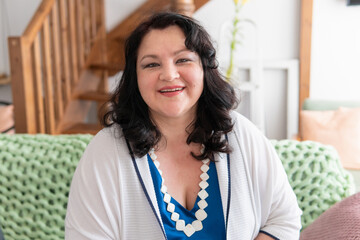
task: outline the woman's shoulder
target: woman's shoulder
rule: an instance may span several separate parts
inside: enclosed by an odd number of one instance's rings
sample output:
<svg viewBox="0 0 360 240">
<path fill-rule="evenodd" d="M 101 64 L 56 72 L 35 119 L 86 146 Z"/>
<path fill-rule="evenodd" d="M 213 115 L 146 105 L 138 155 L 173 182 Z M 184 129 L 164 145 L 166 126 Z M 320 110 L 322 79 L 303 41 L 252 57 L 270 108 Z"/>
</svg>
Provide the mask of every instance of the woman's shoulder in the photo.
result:
<svg viewBox="0 0 360 240">
<path fill-rule="evenodd" d="M 94 139 L 99 139 L 109 141 L 113 141 L 116 139 L 121 139 L 123 136 L 122 130 L 120 126 L 118 124 L 114 124 L 108 127 L 105 127 L 98 132 L 94 137 Z"/>
<path fill-rule="evenodd" d="M 115 125 L 109 126 L 111 127 L 106 127 L 101 130 L 96 134 L 92 140 L 89 145 L 93 147 L 93 145 L 97 146 L 106 147 L 110 147 L 116 144 L 117 143 L 124 141 L 122 132 L 121 127 L 118 127 L 120 126 L 113 124 Z"/>
<path fill-rule="evenodd" d="M 124 139 L 122 131 L 120 126 L 114 124 L 114 125 L 104 128 L 98 132 L 90 142 L 86 149 L 84 153 L 83 158 L 90 159 L 97 161 L 96 159 L 102 159 L 102 161 L 106 161 L 114 159 L 121 159 L 126 156 L 127 157 L 128 152 L 125 140 Z"/>
<path fill-rule="evenodd" d="M 261 132 L 251 121 L 241 114 L 238 112 L 233 110 L 229 112 L 232 119 L 232 121 L 234 125 L 233 129 L 235 132 L 239 132 L 243 134 L 249 134 L 257 136 L 261 136 L 263 135 Z"/>
<path fill-rule="evenodd" d="M 255 148 L 260 152 L 268 152 L 270 145 L 269 141 L 266 137 L 262 131 L 249 120 L 238 112 L 233 111 L 230 113 L 234 125 L 231 133 L 229 133 L 229 138 L 234 142 L 236 142 L 241 149 L 250 151 L 251 153 Z"/>
</svg>

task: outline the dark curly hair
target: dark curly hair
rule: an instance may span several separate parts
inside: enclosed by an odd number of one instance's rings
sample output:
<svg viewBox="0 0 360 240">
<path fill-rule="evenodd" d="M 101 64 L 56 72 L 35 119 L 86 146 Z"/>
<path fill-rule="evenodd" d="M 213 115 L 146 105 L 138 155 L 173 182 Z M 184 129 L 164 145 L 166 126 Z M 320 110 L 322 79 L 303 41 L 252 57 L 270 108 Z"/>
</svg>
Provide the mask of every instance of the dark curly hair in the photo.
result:
<svg viewBox="0 0 360 240">
<path fill-rule="evenodd" d="M 125 68 L 119 84 L 110 101 L 110 110 L 103 116 L 102 123 L 106 128 L 116 123 L 121 126 L 125 139 L 128 141 L 134 154 L 139 157 L 143 156 L 160 141 L 162 135 L 158 128 L 151 120 L 149 114 L 148 107 L 142 98 L 138 88 L 136 66 L 139 47 L 145 35 L 153 29 L 164 29 L 170 26 L 176 25 L 183 31 L 186 38 L 185 45 L 188 49 L 195 52 L 200 56 L 204 73 L 204 86 L 203 91 L 198 101 L 197 112 L 196 118 L 187 128 L 189 135 L 187 139 L 187 145 L 192 142 L 204 144 L 206 150 L 200 155 L 191 154 L 197 159 L 200 160 L 208 158 L 214 161 L 214 153 L 219 152 L 230 153 L 231 149 L 227 142 L 222 136 L 232 130 L 233 124 L 229 112 L 237 103 L 233 87 L 224 80 L 223 76 L 219 73 L 215 49 L 212 44 L 208 33 L 193 18 L 174 13 L 164 12 L 155 14 L 136 28 L 128 38 L 125 45 Z"/>
</svg>

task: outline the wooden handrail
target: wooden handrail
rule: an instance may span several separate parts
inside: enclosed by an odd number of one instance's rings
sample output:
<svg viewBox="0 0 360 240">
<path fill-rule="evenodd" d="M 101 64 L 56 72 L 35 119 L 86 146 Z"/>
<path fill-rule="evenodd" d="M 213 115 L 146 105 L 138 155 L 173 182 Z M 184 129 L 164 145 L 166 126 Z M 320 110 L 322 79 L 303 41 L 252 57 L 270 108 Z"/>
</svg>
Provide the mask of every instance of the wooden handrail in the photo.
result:
<svg viewBox="0 0 360 240">
<path fill-rule="evenodd" d="M 37 33 L 39 32 L 42 27 L 45 20 L 49 15 L 52 9 L 55 2 L 55 0 L 43 0 L 36 11 L 34 16 L 26 28 L 22 36 L 24 38 L 28 41 L 34 41 L 35 38 Z"/>
<path fill-rule="evenodd" d="M 170 10 L 176 12 L 177 12 L 184 15 L 190 16 L 194 13 L 195 7 L 194 1 L 192 0 L 171 0 L 171 6 Z"/>
<path fill-rule="evenodd" d="M 15 123 L 16 131 L 22 133 L 32 133 L 32 134 L 37 132 L 35 114 L 36 114 L 35 107 L 34 93 L 33 82 L 32 75 L 33 77 L 33 69 L 31 65 L 31 56 L 29 52 L 24 49 L 24 39 L 21 37 L 9 37 L 8 40 L 9 52 L 10 60 L 11 80 L 13 96 L 14 112 Z"/>
<path fill-rule="evenodd" d="M 56 134 L 62 132 L 61 127 L 68 115 L 67 110 L 70 106 L 73 112 L 80 112 L 71 106 L 77 96 L 76 89 L 82 73 L 88 64 L 93 64 L 87 60 L 91 54 L 91 50 L 96 44 L 96 49 L 100 49 L 97 59 L 101 59 L 100 64 L 104 64 L 106 50 L 104 49 L 106 36 L 104 14 L 103 0 L 43 0 L 25 30 L 21 37 L 9 37 L 9 48 L 12 78 L 16 133 L 43 133 Z M 84 84 L 91 86 L 93 91 L 106 89 L 106 84 L 104 80 L 107 74 L 101 73 L 95 84 Z M 85 112 L 87 108 L 81 107 L 81 111 Z"/>
<path fill-rule="evenodd" d="M 85 119 L 92 103 L 83 100 L 95 100 L 100 104 L 107 99 L 107 69 L 100 69 L 99 66 L 107 66 L 107 51 L 104 8 L 104 0 L 43 0 L 25 30 L 22 36 L 9 38 L 9 48 L 12 78 L 16 133 L 44 133 L 55 134 L 62 133 L 64 129 L 73 129 L 71 126 Z M 172 3 L 174 11 L 188 14 L 183 11 L 191 11 L 196 8 L 193 0 L 149 0 L 140 7 L 141 11 L 131 15 L 130 20 L 122 24 L 122 34 L 114 33 L 113 40 L 118 39 L 128 34 L 139 21 L 144 17 L 157 11 L 169 10 Z M 201 6 L 208 0 L 196 0 Z"/>
</svg>

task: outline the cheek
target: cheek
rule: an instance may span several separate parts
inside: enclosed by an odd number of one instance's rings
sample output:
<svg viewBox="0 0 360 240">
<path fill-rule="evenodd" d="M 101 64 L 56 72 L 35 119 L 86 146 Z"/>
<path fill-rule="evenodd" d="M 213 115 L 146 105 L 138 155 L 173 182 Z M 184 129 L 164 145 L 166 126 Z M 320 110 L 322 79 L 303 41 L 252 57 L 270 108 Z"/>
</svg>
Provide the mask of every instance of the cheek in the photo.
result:
<svg viewBox="0 0 360 240">
<path fill-rule="evenodd" d="M 138 74 L 138 81 L 137 79 L 138 87 L 139 91 L 142 98 L 145 102 L 148 105 L 154 98 L 155 91 L 156 87 L 156 81 L 154 81 L 153 76 L 150 74 L 140 74 L 142 73 Z"/>
<path fill-rule="evenodd" d="M 191 69 L 183 72 L 182 75 L 184 79 L 187 79 L 188 84 L 193 88 L 203 88 L 204 80 L 204 76 L 203 72 L 201 68 L 196 67 L 196 68 Z"/>
<path fill-rule="evenodd" d="M 145 101 L 146 95 L 145 97 L 147 87 L 146 85 L 146 81 L 144 81 L 144 79 L 140 76 L 142 75 L 138 75 L 138 78 L 137 83 L 140 94 Z"/>
<path fill-rule="evenodd" d="M 196 74 L 196 79 L 195 77 L 193 81 L 192 80 L 192 85 L 194 89 L 195 87 L 196 92 L 202 93 L 204 85 L 204 75 L 202 71 L 200 71 Z"/>
</svg>

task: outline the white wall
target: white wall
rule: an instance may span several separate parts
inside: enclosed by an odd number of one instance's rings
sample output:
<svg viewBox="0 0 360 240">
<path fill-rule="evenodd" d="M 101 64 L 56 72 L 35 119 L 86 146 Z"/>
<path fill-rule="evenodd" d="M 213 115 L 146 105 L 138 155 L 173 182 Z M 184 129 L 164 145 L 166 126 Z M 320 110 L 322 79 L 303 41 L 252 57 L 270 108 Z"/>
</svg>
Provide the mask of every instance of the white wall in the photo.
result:
<svg viewBox="0 0 360 240">
<path fill-rule="evenodd" d="M 263 58 L 272 60 L 277 59 L 287 59 L 298 58 L 299 52 L 298 48 L 299 42 L 300 1 L 288 0 L 274 0 L 270 1 L 266 0 L 249 0 L 242 10 L 242 16 L 245 18 L 251 19 L 256 22 L 262 36 L 261 41 Z M 219 36 L 219 28 L 224 21 L 232 20 L 234 13 L 233 0 L 212 0 L 197 12 L 195 13 L 194 17 L 202 23 L 215 40 L 218 40 Z"/>
<path fill-rule="evenodd" d="M 147 0 L 105 0 L 105 8 L 106 16 L 105 14 L 106 27 L 108 31 L 112 29 L 120 22 L 124 19 L 139 6 Z"/>
<path fill-rule="evenodd" d="M 360 5 L 356 6 L 346 6 L 346 0 L 314 0 L 313 17 L 312 49 L 311 70 L 311 83 L 310 94 L 311 98 L 324 99 L 347 100 L 360 100 Z"/>
<path fill-rule="evenodd" d="M 7 45 L 7 38 L 10 36 L 18 36 L 22 34 L 27 24 L 36 10 L 41 0 L 0 0 L 0 73 L 5 73 L 10 76 L 10 70 Z M 10 85 L 4 85 L 0 87 L 0 100 L 12 102 L 12 98 L 11 89 Z"/>
<path fill-rule="evenodd" d="M 25 29 L 26 25 L 30 20 L 32 16 L 36 10 L 41 0 L 0 0 L 0 73 L 4 72 L 9 74 L 8 52 L 7 47 L 7 36 L 18 36 L 22 34 Z"/>
<path fill-rule="evenodd" d="M 8 73 L 8 64 L 4 59 L 6 55 L 7 48 L 7 44 L 5 42 L 6 30 L 8 25 L 5 21 L 4 15 L 7 13 L 4 10 L 4 5 L 3 7 L 4 2 L 2 1 L 0 1 L 0 74 L 3 73 Z"/>
<path fill-rule="evenodd" d="M 241 18 L 250 19 L 256 23 L 257 29 L 255 35 L 250 28 L 244 28 L 244 42 L 239 48 L 239 55 L 236 61 L 260 58 L 265 62 L 276 62 L 285 60 L 298 59 L 299 53 L 299 43 L 300 1 L 278 0 L 269 1 L 267 0 L 250 0 L 243 8 L 241 14 Z M 265 133 L 269 138 L 280 139 L 286 138 L 287 133 L 286 128 L 287 124 L 286 119 L 286 102 L 287 76 L 285 70 L 273 70 L 267 69 L 262 73 L 264 105 L 265 111 Z M 193 15 L 208 31 L 215 41 L 218 46 L 218 57 L 220 65 L 226 68 L 229 57 L 229 43 L 225 44 L 220 35 L 221 29 L 224 22 L 231 22 L 234 16 L 234 4 L 232 0 L 213 0 Z M 242 104 L 247 104 L 249 101 L 246 94 L 243 94 Z M 257 35 L 260 41 L 257 43 Z M 246 74 L 241 77 L 246 77 Z"/>
</svg>

